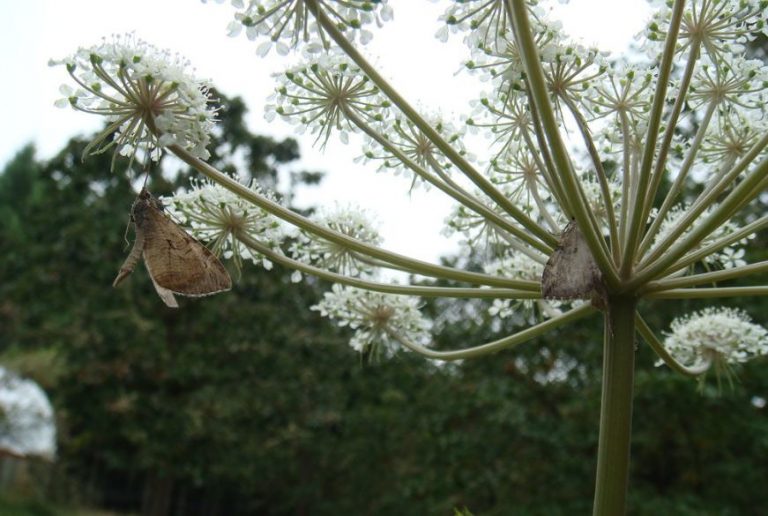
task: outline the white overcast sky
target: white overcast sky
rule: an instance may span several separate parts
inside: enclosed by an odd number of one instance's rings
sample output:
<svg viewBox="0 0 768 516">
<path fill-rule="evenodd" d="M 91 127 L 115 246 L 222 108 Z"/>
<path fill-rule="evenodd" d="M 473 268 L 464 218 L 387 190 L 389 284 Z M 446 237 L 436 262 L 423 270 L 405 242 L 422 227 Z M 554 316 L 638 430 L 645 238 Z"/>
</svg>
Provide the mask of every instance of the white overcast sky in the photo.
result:
<svg viewBox="0 0 768 516">
<path fill-rule="evenodd" d="M 285 66 L 274 56 L 265 60 L 255 55 L 256 44 L 243 37 L 227 38 L 225 29 L 233 13 L 228 4 L 202 3 L 198 0 L 0 0 L 0 51 L 2 55 L 2 99 L 7 121 L 0 125 L 0 168 L 26 143 L 35 142 L 40 159 L 52 156 L 71 136 L 90 133 L 102 126 L 99 117 L 53 107 L 59 85 L 67 79 L 63 67 L 48 68 L 48 59 L 65 57 L 81 46 L 89 46 L 112 34 L 130 32 L 158 47 L 172 49 L 191 60 L 199 77 L 208 78 L 227 96 L 242 95 L 250 109 L 249 126 L 253 132 L 280 138 L 294 135 L 293 128 L 278 120 L 268 123 L 263 118 L 263 102 L 275 87 L 270 75 Z M 356 144 L 329 143 L 324 153 L 311 148 L 311 137 L 298 137 L 304 168 L 328 172 L 322 187 L 303 193 L 300 202 L 319 204 L 354 201 L 378 214 L 386 248 L 431 261 L 456 247 L 438 234 L 450 203 L 439 192 L 419 190 L 408 196 L 409 181 L 401 176 L 394 178 L 351 160 L 360 153 Z M 460 63 L 467 55 L 457 36 L 447 46 L 436 41 L 433 36 L 438 27 L 434 22 L 447 3 L 422 0 L 390 0 L 396 19 L 374 33 L 374 41 L 364 50 L 398 89 L 418 107 L 458 116 L 480 86 L 463 74 L 456 75 Z M 606 50 L 622 49 L 641 28 L 649 13 L 644 0 L 572 0 L 568 6 L 555 4 L 567 31 Z"/>
</svg>

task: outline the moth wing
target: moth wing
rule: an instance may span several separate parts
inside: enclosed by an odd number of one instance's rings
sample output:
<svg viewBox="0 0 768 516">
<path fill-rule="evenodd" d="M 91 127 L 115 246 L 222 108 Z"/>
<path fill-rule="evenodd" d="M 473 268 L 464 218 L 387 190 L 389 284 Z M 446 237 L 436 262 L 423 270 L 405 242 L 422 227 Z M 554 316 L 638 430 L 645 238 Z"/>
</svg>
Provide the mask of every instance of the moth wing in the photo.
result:
<svg viewBox="0 0 768 516">
<path fill-rule="evenodd" d="M 168 307 L 173 308 L 178 308 L 179 306 L 174 296 L 173 292 L 169 290 L 158 285 L 150 273 L 150 278 L 156 291 L 158 295 L 161 299 Z"/>
<path fill-rule="evenodd" d="M 601 290 L 601 274 L 596 264 L 586 241 L 576 223 L 572 221 L 567 225 L 562 234 L 557 248 L 549 259 L 544 268 L 541 282 L 542 294 L 545 299 L 589 299 L 593 297 L 596 290 Z"/>
<path fill-rule="evenodd" d="M 188 296 L 204 296 L 231 289 L 231 279 L 225 268 L 214 254 L 180 227 L 158 210 L 150 209 L 146 214 L 145 244 L 143 253 L 145 264 L 154 282 L 161 287 L 177 294 Z"/>
</svg>

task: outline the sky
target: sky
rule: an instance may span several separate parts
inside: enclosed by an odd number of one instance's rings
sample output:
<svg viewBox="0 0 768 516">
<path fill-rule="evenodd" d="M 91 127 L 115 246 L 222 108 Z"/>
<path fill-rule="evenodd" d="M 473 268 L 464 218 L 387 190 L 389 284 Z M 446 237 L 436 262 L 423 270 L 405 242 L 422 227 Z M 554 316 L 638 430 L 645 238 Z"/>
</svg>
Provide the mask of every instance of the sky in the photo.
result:
<svg viewBox="0 0 768 516">
<path fill-rule="evenodd" d="M 48 67 L 49 59 L 67 57 L 79 47 L 97 44 L 103 36 L 131 32 L 158 47 L 171 49 L 191 60 L 200 78 L 209 78 L 227 96 L 242 96 L 250 110 L 247 122 L 252 132 L 277 138 L 294 137 L 299 141 L 302 160 L 292 168 L 326 171 L 327 175 L 320 187 L 303 190 L 296 199 L 300 204 L 329 205 L 354 202 L 376 215 L 387 249 L 432 261 L 457 249 L 457 239 L 446 239 L 440 232 L 451 202 L 439 191 L 419 189 L 409 193 L 410 180 L 375 171 L 375 166 L 352 161 L 361 153 L 353 138 L 348 146 L 331 140 L 324 151 L 312 147 L 313 137 L 296 135 L 293 127 L 279 120 L 266 122 L 262 107 L 275 85 L 270 75 L 283 69 L 286 63 L 273 54 L 264 59 L 255 55 L 256 44 L 243 37 L 229 38 L 225 32 L 233 12 L 228 2 L 203 4 L 200 0 L 135 0 L 120 2 L 113 0 L 0 0 L 0 45 L 4 79 L 0 88 L 7 119 L 0 127 L 0 169 L 25 144 L 34 142 L 40 159 L 49 158 L 73 136 L 90 134 L 101 127 L 100 117 L 53 107 L 60 86 L 68 77 L 63 67 Z M 440 111 L 458 121 L 468 102 L 487 86 L 460 72 L 460 62 L 468 56 L 464 46 L 455 35 L 446 45 L 435 40 L 436 20 L 445 7 L 446 1 L 408 0 L 389 0 L 396 18 L 374 33 L 374 40 L 364 48 L 367 56 L 414 106 L 426 112 Z M 567 5 L 554 4 L 566 31 L 587 43 L 593 43 L 606 50 L 622 49 L 641 30 L 649 12 L 644 0 L 573 0 Z"/>
</svg>

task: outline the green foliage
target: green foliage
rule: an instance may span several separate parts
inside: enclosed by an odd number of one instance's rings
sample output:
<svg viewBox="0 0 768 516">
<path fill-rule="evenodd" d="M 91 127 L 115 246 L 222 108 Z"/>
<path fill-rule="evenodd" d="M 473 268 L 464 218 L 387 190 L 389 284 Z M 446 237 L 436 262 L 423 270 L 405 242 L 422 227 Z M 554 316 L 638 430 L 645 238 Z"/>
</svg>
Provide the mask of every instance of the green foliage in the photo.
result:
<svg viewBox="0 0 768 516">
<path fill-rule="evenodd" d="M 61 513 L 51 506 L 43 502 L 34 500 L 27 500 L 7 499 L 0 497 L 0 514 L 19 516 L 55 516 Z"/>
</svg>

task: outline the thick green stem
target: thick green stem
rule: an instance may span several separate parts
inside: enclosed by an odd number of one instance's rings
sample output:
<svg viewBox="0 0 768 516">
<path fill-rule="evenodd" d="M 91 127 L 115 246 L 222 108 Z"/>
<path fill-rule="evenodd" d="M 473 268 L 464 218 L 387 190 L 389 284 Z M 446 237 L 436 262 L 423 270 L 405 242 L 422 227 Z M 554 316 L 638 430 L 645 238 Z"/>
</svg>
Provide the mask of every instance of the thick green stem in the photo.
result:
<svg viewBox="0 0 768 516">
<path fill-rule="evenodd" d="M 625 514 L 629 471 L 635 349 L 635 316 L 636 298 L 628 296 L 609 298 L 605 321 L 603 376 L 599 441 L 593 516 L 615 516 Z"/>
</svg>

